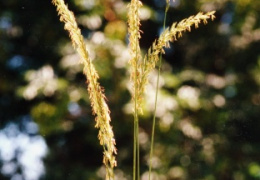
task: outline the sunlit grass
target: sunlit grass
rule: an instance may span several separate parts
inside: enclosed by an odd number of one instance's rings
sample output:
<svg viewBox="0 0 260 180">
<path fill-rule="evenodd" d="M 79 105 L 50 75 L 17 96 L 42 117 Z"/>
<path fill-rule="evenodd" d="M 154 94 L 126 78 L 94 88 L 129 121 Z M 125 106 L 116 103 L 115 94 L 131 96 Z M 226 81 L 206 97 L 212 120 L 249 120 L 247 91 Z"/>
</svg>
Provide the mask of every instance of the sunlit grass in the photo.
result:
<svg viewBox="0 0 260 180">
<path fill-rule="evenodd" d="M 162 54 L 164 54 L 164 48 L 168 48 L 170 47 L 169 43 L 175 41 L 182 36 L 182 32 L 191 31 L 192 26 L 198 27 L 198 26 L 202 21 L 205 25 L 209 19 L 213 20 L 215 18 L 214 11 L 206 13 L 199 13 L 196 15 L 183 20 L 178 23 L 173 23 L 171 27 L 166 28 L 165 25 L 166 16 L 169 6 L 170 1 L 166 0 L 165 16 L 164 20 L 163 31 L 157 40 L 155 40 L 144 57 L 142 56 L 139 43 L 141 36 L 139 26 L 140 28 L 140 8 L 142 5 L 141 1 L 137 0 L 131 0 L 128 11 L 128 28 L 130 52 L 131 57 L 129 61 L 131 70 L 130 71 L 130 79 L 132 83 L 133 116 L 134 117 L 133 150 L 133 180 L 140 180 L 140 167 L 139 132 L 139 117 L 143 112 L 142 108 L 144 96 L 145 88 L 148 81 L 148 77 L 152 70 L 154 70 L 157 64 L 159 64 L 156 86 L 155 100 L 154 105 L 154 114 L 152 124 L 152 129 L 150 153 L 149 164 L 149 180 L 151 177 L 152 168 L 151 161 L 153 154 L 153 148 L 155 132 L 155 116 L 157 107 L 157 103 L 159 84 L 159 79 L 161 68 L 161 64 Z M 73 46 L 80 55 L 82 64 L 84 65 L 83 72 L 86 76 L 88 85 L 88 91 L 91 103 L 93 113 L 96 117 L 96 123 L 95 127 L 100 129 L 98 136 L 100 143 L 103 147 L 103 162 L 106 167 L 106 179 L 110 180 L 114 179 L 114 174 L 113 170 L 116 165 L 116 161 L 115 157 L 116 151 L 113 129 L 110 125 L 110 113 L 104 93 L 104 89 L 100 85 L 98 81 L 99 76 L 95 68 L 90 59 L 83 37 L 75 19 L 74 15 L 65 4 L 63 0 L 52 0 L 53 4 L 57 7 L 58 14 L 60 15 L 60 20 L 65 23 L 64 27 L 69 33 Z"/>
</svg>

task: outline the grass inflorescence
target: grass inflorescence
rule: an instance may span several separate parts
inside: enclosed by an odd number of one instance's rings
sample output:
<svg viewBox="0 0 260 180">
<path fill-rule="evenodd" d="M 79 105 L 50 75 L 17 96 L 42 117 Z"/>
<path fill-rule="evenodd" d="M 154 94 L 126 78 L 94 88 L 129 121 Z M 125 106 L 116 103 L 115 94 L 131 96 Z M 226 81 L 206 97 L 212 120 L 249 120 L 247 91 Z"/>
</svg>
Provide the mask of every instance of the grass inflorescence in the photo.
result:
<svg viewBox="0 0 260 180">
<path fill-rule="evenodd" d="M 91 103 L 93 113 L 96 117 L 96 123 L 95 127 L 99 129 L 98 137 L 100 144 L 104 147 L 103 158 L 103 162 L 106 167 L 106 179 L 108 180 L 113 179 L 114 174 L 113 169 L 116 165 L 115 155 L 117 152 L 115 145 L 114 133 L 110 124 L 111 119 L 110 118 L 110 112 L 108 106 L 106 102 L 106 98 L 104 94 L 104 90 L 97 81 L 99 77 L 95 68 L 91 62 L 88 51 L 87 51 L 83 36 L 82 37 L 81 32 L 77 25 L 74 15 L 68 8 L 65 4 L 63 0 L 52 0 L 53 4 L 57 7 L 58 14 L 60 15 L 60 21 L 64 22 L 65 24 L 64 28 L 68 31 L 74 48 L 75 48 L 80 55 L 81 59 L 81 63 L 84 65 L 83 72 L 86 75 L 88 87 L 88 91 Z"/>
<path fill-rule="evenodd" d="M 149 49 L 146 55 L 142 56 L 139 43 L 140 37 L 141 39 L 140 20 L 139 15 L 142 2 L 138 0 L 131 0 L 131 1 L 128 7 L 128 28 L 130 53 L 131 57 L 129 61 L 131 69 L 130 72 L 130 77 L 132 84 L 132 97 L 134 106 L 133 109 L 134 120 L 133 165 L 133 180 L 140 180 L 140 167 L 139 144 L 139 115 L 142 114 L 142 107 L 143 97 L 150 72 L 155 68 L 157 63 L 159 62 L 159 72 L 160 74 L 161 55 L 165 53 L 164 48 L 170 48 L 170 42 L 173 42 L 180 38 L 184 32 L 191 31 L 192 26 L 198 27 L 202 21 L 205 25 L 209 19 L 214 20 L 215 16 L 214 15 L 215 11 L 204 13 L 200 12 L 196 15 L 183 20 L 178 23 L 172 23 L 171 27 L 165 28 L 165 24 L 166 14 L 170 6 L 170 0 L 166 0 L 165 16 L 164 23 L 164 29 L 159 38 L 155 40 Z M 73 13 L 68 9 L 63 0 L 52 0 L 52 2 L 56 7 L 61 21 L 65 23 L 64 29 L 68 31 L 74 48 L 77 50 L 81 58 L 81 62 L 83 65 L 83 72 L 86 76 L 88 87 L 88 91 L 91 103 L 93 113 L 96 117 L 96 123 L 95 127 L 99 129 L 98 138 L 104 150 L 103 155 L 103 162 L 106 167 L 106 179 L 110 180 L 114 179 L 114 174 L 113 170 L 116 165 L 115 155 L 117 152 L 115 145 L 114 133 L 110 124 L 111 119 L 109 110 L 104 93 L 104 89 L 100 85 L 98 81 L 99 77 L 97 72 L 91 61 L 80 29 L 79 29 Z M 153 119 L 149 166 L 149 180 L 151 173 L 151 160 L 153 153 L 154 132 L 155 126 L 155 114 Z M 155 110 L 156 112 L 158 87 L 159 79 L 157 81 L 157 88 L 155 98 Z"/>
</svg>

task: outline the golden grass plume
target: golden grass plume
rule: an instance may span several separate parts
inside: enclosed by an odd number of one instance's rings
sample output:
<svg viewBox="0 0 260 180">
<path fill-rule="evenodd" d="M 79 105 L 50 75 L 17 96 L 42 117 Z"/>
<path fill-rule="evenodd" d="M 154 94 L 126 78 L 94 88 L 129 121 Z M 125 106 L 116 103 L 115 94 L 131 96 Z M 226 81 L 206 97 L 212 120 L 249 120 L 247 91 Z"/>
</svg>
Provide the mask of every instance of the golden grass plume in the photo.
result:
<svg viewBox="0 0 260 180">
<path fill-rule="evenodd" d="M 137 70 L 139 79 L 137 81 L 138 90 L 135 95 L 138 99 L 138 104 L 142 104 L 142 100 L 143 94 L 145 90 L 145 86 L 147 83 L 148 76 L 151 71 L 155 68 L 156 64 L 159 60 L 159 56 L 162 52 L 164 55 L 164 48 L 169 48 L 170 46 L 170 42 L 176 41 L 177 39 L 181 37 L 183 32 L 190 31 L 192 26 L 195 26 L 196 29 L 202 21 L 205 25 L 207 23 L 208 19 L 214 20 L 215 16 L 214 15 L 215 11 L 211 11 L 206 13 L 199 12 L 197 15 L 184 19 L 178 23 L 173 23 L 171 27 L 166 28 L 161 34 L 158 39 L 153 42 L 152 46 L 148 49 L 148 53 L 145 56 L 142 64 L 137 66 Z M 129 28 L 129 35 L 133 34 L 134 33 L 130 31 L 135 28 Z M 134 55 L 134 54 L 131 49 L 131 54 Z M 130 42 L 134 39 L 130 38 Z M 131 24 L 128 25 L 131 26 Z"/>
<path fill-rule="evenodd" d="M 93 113 L 96 117 L 96 123 L 95 127 L 99 129 L 98 138 L 104 150 L 103 158 L 103 162 L 106 167 L 106 180 L 113 179 L 114 174 L 113 169 L 116 165 L 115 155 L 117 151 L 115 145 L 115 141 L 113 132 L 112 128 L 110 124 L 111 119 L 110 118 L 110 113 L 109 109 L 107 105 L 105 96 L 103 92 L 104 91 L 97 81 L 99 77 L 89 57 L 88 51 L 87 51 L 83 36 L 81 34 L 81 30 L 79 29 L 73 13 L 69 10 L 67 6 L 65 5 L 63 0 L 52 0 L 52 3 L 56 6 L 58 14 L 60 15 L 60 21 L 65 23 L 64 29 L 67 30 L 72 41 L 73 46 L 77 51 L 80 55 L 81 59 L 81 63 L 84 65 L 83 72 L 86 75 L 88 87 L 88 91 L 91 103 Z"/>
<path fill-rule="evenodd" d="M 140 25 L 139 10 L 142 5 L 142 3 L 138 0 L 132 0 L 128 7 L 129 8 L 128 15 L 128 20 L 129 42 L 131 58 L 129 62 L 131 66 L 131 71 L 130 78 L 133 85 L 132 98 L 135 102 L 135 107 L 134 111 L 141 111 L 140 101 L 141 97 L 137 96 L 141 94 L 137 93 L 139 91 L 140 83 L 139 81 L 140 79 L 141 72 L 140 72 L 142 64 L 141 59 L 141 54 L 140 50 L 139 39 L 141 38 L 140 31 Z"/>
</svg>

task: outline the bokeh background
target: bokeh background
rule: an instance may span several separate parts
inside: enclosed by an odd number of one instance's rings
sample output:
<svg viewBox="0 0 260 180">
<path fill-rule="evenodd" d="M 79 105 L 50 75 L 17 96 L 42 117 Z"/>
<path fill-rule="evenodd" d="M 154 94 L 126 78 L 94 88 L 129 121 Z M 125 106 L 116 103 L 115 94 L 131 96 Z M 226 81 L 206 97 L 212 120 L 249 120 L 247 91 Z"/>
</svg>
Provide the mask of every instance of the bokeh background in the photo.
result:
<svg viewBox="0 0 260 180">
<path fill-rule="evenodd" d="M 154 180 L 256 180 L 260 178 L 260 0 L 176 0 L 171 4 L 167 18 L 167 25 L 202 11 L 216 10 L 216 19 L 206 25 L 202 25 L 197 29 L 193 28 L 191 33 L 186 33 L 167 50 L 163 58 L 158 105 L 154 156 L 152 160 Z M 0 0 L 0 180 L 95 180 L 104 179 L 105 169 L 102 165 L 102 149 L 97 139 L 98 130 L 94 128 L 94 123 L 86 88 L 85 78 L 82 74 L 82 67 L 79 63 L 79 57 L 73 49 L 67 33 L 64 29 L 50 0 L 21 0 Z M 115 170 L 117 180 L 130 180 L 132 172 L 133 117 L 131 113 L 131 103 L 128 64 L 129 59 L 127 33 L 127 5 L 130 1 L 118 0 L 69 0 L 65 2 L 74 13 L 85 38 L 90 55 L 100 75 L 100 83 L 104 87 L 111 113 L 113 127 L 118 150 L 117 160 L 119 165 Z M 144 54 L 162 30 L 165 4 L 164 0 L 144 0 L 141 12 L 141 22 L 142 38 L 140 42 Z M 140 120 L 141 176 L 142 180 L 147 180 L 149 150 L 156 79 L 157 70 L 150 75 L 145 98 L 144 113 Z"/>
</svg>

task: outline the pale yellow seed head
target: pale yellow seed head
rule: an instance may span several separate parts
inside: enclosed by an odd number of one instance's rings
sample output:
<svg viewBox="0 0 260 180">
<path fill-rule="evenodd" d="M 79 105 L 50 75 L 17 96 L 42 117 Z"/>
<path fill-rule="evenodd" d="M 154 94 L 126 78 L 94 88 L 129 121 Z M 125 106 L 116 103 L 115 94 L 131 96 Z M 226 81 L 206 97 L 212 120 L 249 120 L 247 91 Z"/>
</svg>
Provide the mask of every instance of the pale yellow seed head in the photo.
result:
<svg viewBox="0 0 260 180">
<path fill-rule="evenodd" d="M 96 117 L 96 122 L 95 127 L 99 129 L 98 137 L 100 144 L 108 147 L 104 149 L 103 161 L 106 167 L 106 179 L 112 179 L 114 175 L 113 174 L 113 169 L 116 165 L 116 162 L 114 154 L 116 154 L 115 142 L 113 133 L 112 128 L 109 124 L 111 120 L 110 117 L 110 113 L 109 109 L 107 105 L 105 96 L 103 93 L 104 90 L 101 88 L 98 82 L 98 75 L 89 57 L 83 37 L 80 30 L 77 25 L 74 15 L 68 8 L 65 4 L 63 0 L 52 0 L 53 4 L 57 7 L 58 14 L 60 15 L 60 21 L 64 22 L 65 24 L 64 28 L 68 31 L 72 42 L 73 46 L 81 56 L 81 62 L 84 65 L 83 72 L 86 76 L 88 85 L 88 91 L 91 103 L 93 113 Z"/>
</svg>

